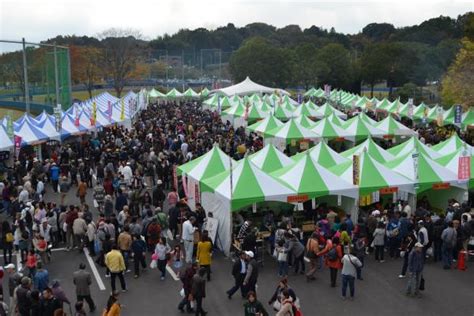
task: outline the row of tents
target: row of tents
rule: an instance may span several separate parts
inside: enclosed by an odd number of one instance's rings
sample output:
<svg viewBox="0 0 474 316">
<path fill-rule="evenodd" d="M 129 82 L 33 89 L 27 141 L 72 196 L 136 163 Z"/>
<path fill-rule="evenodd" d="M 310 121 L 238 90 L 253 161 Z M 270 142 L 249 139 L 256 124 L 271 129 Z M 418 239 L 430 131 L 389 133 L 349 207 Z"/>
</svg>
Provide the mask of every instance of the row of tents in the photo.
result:
<svg viewBox="0 0 474 316">
<path fill-rule="evenodd" d="M 471 173 L 466 179 L 461 171 L 467 168 L 472 168 L 474 150 L 456 135 L 433 147 L 426 146 L 415 136 L 392 148 L 385 150 L 370 138 L 359 145 L 341 153 L 337 153 L 324 141 L 305 151 L 289 157 L 269 143 L 261 150 L 238 161 L 233 160 L 216 146 L 206 154 L 178 167 L 178 172 L 182 175 L 190 203 L 199 202 L 219 220 L 219 235 L 225 251 L 230 245 L 230 228 L 231 212 L 265 201 L 274 201 L 288 203 L 297 203 L 316 198 L 320 201 L 325 201 L 340 205 L 347 211 L 357 216 L 357 202 L 370 204 L 385 195 L 414 202 L 417 196 L 428 195 L 433 205 L 443 208 L 449 196 L 462 200 L 468 189 L 474 188 L 474 178 Z"/>
<path fill-rule="evenodd" d="M 68 110 L 64 111 L 55 109 L 55 114 L 49 114 L 44 111 L 35 118 L 26 113 L 14 122 L 9 116 L 5 116 L 0 122 L 0 151 L 10 150 L 14 147 L 15 139 L 18 139 L 20 146 L 35 145 L 51 140 L 61 141 L 70 136 L 79 135 L 115 124 L 119 124 L 129 126 L 132 118 L 141 108 L 146 107 L 146 99 L 144 91 L 136 93 L 131 91 L 121 98 L 117 98 L 110 94 L 105 92 L 83 102 L 73 104 Z"/>
<path fill-rule="evenodd" d="M 163 93 L 158 90 L 154 88 L 148 92 L 148 98 L 159 99 L 173 100 L 180 99 L 192 99 L 196 100 L 207 97 L 210 92 L 206 87 L 198 93 L 191 88 L 189 88 L 183 92 L 178 91 L 176 88 L 171 89 L 168 93 Z"/>
</svg>

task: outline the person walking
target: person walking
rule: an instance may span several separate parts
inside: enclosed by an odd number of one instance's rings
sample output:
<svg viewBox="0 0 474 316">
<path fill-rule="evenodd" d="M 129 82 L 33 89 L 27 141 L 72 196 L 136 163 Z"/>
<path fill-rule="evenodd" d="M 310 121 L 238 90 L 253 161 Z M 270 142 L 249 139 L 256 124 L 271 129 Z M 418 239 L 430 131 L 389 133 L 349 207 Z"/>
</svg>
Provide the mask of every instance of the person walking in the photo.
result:
<svg viewBox="0 0 474 316">
<path fill-rule="evenodd" d="M 160 279 L 162 282 L 165 278 L 166 272 L 166 267 L 168 259 L 169 254 L 171 250 L 171 249 L 168 244 L 167 246 L 166 239 L 162 237 L 161 236 L 158 243 L 155 248 L 155 253 L 157 256 L 157 264 L 158 268 L 161 273 Z"/>
<path fill-rule="evenodd" d="M 191 313 L 195 312 L 194 311 L 191 307 L 192 290 L 193 278 L 196 273 L 198 269 L 198 263 L 194 263 L 186 269 L 181 279 L 183 286 L 184 296 L 180 303 L 179 302 L 178 309 L 182 312 L 184 312 L 184 308 L 186 305 L 186 312 Z"/>
<path fill-rule="evenodd" d="M 257 292 L 256 291 L 256 285 L 258 278 L 258 264 L 254 257 L 254 253 L 251 251 L 245 251 L 247 266 L 247 271 L 243 283 L 245 295 L 243 296 L 246 296 L 249 291 Z"/>
<path fill-rule="evenodd" d="M 143 270 L 147 269 L 146 268 L 146 263 L 145 259 L 147 248 L 145 241 L 141 239 L 140 235 L 136 233 L 133 237 L 133 241 L 131 246 L 132 254 L 133 252 L 134 264 L 134 278 L 138 278 L 140 274 L 139 268 L 141 264 Z"/>
<path fill-rule="evenodd" d="M 297 274 L 300 272 L 301 274 L 305 274 L 305 270 L 304 253 L 305 247 L 295 235 L 286 232 L 285 237 L 288 241 L 288 253 L 292 254 L 293 258 L 294 269 L 294 273 Z M 300 265 L 301 267 L 301 272 L 300 269 Z"/>
<path fill-rule="evenodd" d="M 403 259 L 403 264 L 401 273 L 399 276 L 400 279 L 406 277 L 406 274 L 408 266 L 408 258 L 410 253 L 413 249 L 417 241 L 417 238 L 412 228 L 408 233 L 407 235 L 402 242 L 401 250 L 400 255 Z"/>
<path fill-rule="evenodd" d="M 22 278 L 20 274 L 16 270 L 16 268 L 14 264 L 11 263 L 6 266 L 5 265 L 5 269 L 8 274 L 8 286 L 10 302 L 9 308 L 10 312 L 15 310 L 14 301 L 14 292 L 17 286 L 19 286 Z"/>
<path fill-rule="evenodd" d="M 229 299 L 231 299 L 234 293 L 240 288 L 241 292 L 242 298 L 245 298 L 245 290 L 243 284 L 246 274 L 247 271 L 246 256 L 245 252 L 241 252 L 239 257 L 234 263 L 232 269 L 232 275 L 234 278 L 234 286 L 226 292 Z"/>
<path fill-rule="evenodd" d="M 13 248 L 14 236 L 10 225 L 8 221 L 4 220 L 2 224 L 1 238 L 2 240 L 3 252 L 5 265 L 11 264 L 12 260 L 12 252 Z"/>
<path fill-rule="evenodd" d="M 206 273 L 207 273 L 205 268 L 201 268 L 197 271 L 199 272 L 193 276 L 192 284 L 191 297 L 193 299 L 196 301 L 195 315 L 198 316 L 204 316 L 208 313 L 207 312 L 203 310 L 202 306 L 203 304 L 203 300 L 206 296 L 206 281 L 204 277 Z"/>
<path fill-rule="evenodd" d="M 331 287 L 335 287 L 336 283 L 338 270 L 342 268 L 342 264 L 341 261 L 343 254 L 342 248 L 338 237 L 333 237 L 332 240 L 327 240 L 325 248 L 318 253 L 318 255 L 326 255 L 325 263 L 328 268 L 329 266 L 330 272 L 330 277 Z"/>
<path fill-rule="evenodd" d="M 185 262 L 189 264 L 192 263 L 193 258 L 194 244 L 194 232 L 196 231 L 197 227 L 194 226 L 196 222 L 196 218 L 192 216 L 190 218 L 183 223 L 182 232 L 182 239 L 184 244 L 185 256 Z"/>
<path fill-rule="evenodd" d="M 373 244 L 375 248 L 375 260 L 380 262 L 381 263 L 385 262 L 384 259 L 384 254 L 385 236 L 385 232 L 386 232 L 384 223 L 380 221 L 377 225 L 377 227 L 373 233 Z"/>
<path fill-rule="evenodd" d="M 453 260 L 453 255 L 454 249 L 457 243 L 457 232 L 454 226 L 453 221 L 448 221 L 448 227 L 443 230 L 441 235 L 442 245 L 442 255 L 443 269 L 447 270 L 451 268 Z"/>
<path fill-rule="evenodd" d="M 83 213 L 79 213 L 77 218 L 75 219 L 73 223 L 74 242 L 75 246 L 79 249 L 77 250 L 82 253 L 83 249 L 83 242 L 85 238 L 87 230 L 87 224 L 84 218 L 83 217 Z"/>
<path fill-rule="evenodd" d="M 421 297 L 419 290 L 422 277 L 423 267 L 424 269 L 424 264 L 423 245 L 419 242 L 417 242 L 414 249 L 410 252 L 408 260 L 408 267 L 409 275 L 406 293 L 407 296 L 414 296 Z"/>
<path fill-rule="evenodd" d="M 77 301 L 86 301 L 89 307 L 90 312 L 92 313 L 96 310 L 96 306 L 91 296 L 90 291 L 90 286 L 92 282 L 91 274 L 85 270 L 87 266 L 83 263 L 79 263 L 79 269 L 73 273 L 73 282 L 76 288 L 76 295 Z"/>
<path fill-rule="evenodd" d="M 306 274 L 307 281 L 315 280 L 316 279 L 314 275 L 317 270 L 317 266 L 319 247 L 318 236 L 316 232 L 313 232 L 311 236 L 308 240 L 306 246 L 306 256 L 310 261 L 309 263 L 310 267 L 307 273 Z"/>
<path fill-rule="evenodd" d="M 350 292 L 350 300 L 354 300 L 355 288 L 355 278 L 357 274 L 357 269 L 362 267 L 362 262 L 354 255 L 349 252 L 349 247 L 346 247 L 346 254 L 341 258 L 342 266 L 342 273 L 341 271 L 342 279 L 342 299 L 345 301 L 346 297 L 347 286 L 349 286 Z"/>
<path fill-rule="evenodd" d="M 256 292 L 250 291 L 247 295 L 247 301 L 244 305 L 244 312 L 245 316 L 267 316 L 269 315 L 267 311 L 265 309 L 262 303 L 257 300 Z"/>
<path fill-rule="evenodd" d="M 197 246 L 197 253 L 196 257 L 197 261 L 198 262 L 200 267 L 206 269 L 207 279 L 208 283 L 211 279 L 211 275 L 212 249 L 212 242 L 210 238 L 209 239 L 208 231 L 204 230 L 200 241 Z"/>
<path fill-rule="evenodd" d="M 105 263 L 107 267 L 110 272 L 111 278 L 111 285 L 113 293 L 116 289 L 115 285 L 117 276 L 121 282 L 122 292 L 126 292 L 127 289 L 123 273 L 126 269 L 124 259 L 121 253 L 118 249 L 117 243 L 112 245 L 112 250 L 106 254 L 105 259 Z"/>
<path fill-rule="evenodd" d="M 129 226 L 125 225 L 123 230 L 119 235 L 117 239 L 117 244 L 121 252 L 124 259 L 126 268 L 126 272 L 130 272 L 129 267 L 129 260 L 132 241 L 132 237 L 130 233 L 129 232 Z"/>
</svg>

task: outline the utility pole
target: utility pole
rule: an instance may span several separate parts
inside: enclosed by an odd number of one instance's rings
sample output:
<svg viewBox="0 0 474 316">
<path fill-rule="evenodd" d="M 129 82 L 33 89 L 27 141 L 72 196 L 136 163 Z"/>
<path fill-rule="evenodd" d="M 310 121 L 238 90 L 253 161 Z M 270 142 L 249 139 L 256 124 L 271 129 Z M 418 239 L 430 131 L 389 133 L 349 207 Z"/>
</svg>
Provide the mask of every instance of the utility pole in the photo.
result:
<svg viewBox="0 0 474 316">
<path fill-rule="evenodd" d="M 26 109 L 26 111 L 29 115 L 30 111 L 29 90 L 28 81 L 27 61 L 26 54 L 26 45 L 25 40 L 26 39 L 22 38 L 23 58 L 23 64 L 24 84 L 24 94 Z"/>
<path fill-rule="evenodd" d="M 69 91 L 69 104 L 63 105 L 63 109 L 66 105 L 66 108 L 70 108 L 68 107 L 72 105 L 72 85 L 71 70 L 70 53 L 69 46 L 66 51 L 67 55 L 68 77 L 69 83 L 68 87 Z"/>
<path fill-rule="evenodd" d="M 184 93 L 185 88 L 184 75 L 184 50 L 182 50 L 182 57 L 181 55 L 182 63 L 182 90 Z"/>
</svg>

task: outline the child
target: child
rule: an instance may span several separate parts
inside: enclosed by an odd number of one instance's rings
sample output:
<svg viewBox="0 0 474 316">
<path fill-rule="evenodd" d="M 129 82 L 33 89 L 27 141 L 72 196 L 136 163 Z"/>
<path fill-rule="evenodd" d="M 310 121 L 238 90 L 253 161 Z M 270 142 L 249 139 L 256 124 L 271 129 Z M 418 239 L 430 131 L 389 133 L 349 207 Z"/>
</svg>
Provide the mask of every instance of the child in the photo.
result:
<svg viewBox="0 0 474 316">
<path fill-rule="evenodd" d="M 282 239 L 278 241 L 277 246 L 275 249 L 279 270 L 278 275 L 279 273 L 279 277 L 287 276 L 288 274 L 288 256 L 287 254 L 288 250 L 285 246 L 285 241 Z"/>
<path fill-rule="evenodd" d="M 27 255 L 26 266 L 28 269 L 30 278 L 32 279 L 34 277 L 36 270 L 37 261 L 37 257 L 34 250 L 32 248 Z"/>
<path fill-rule="evenodd" d="M 177 277 L 179 277 L 180 271 L 183 265 L 183 260 L 184 258 L 183 253 L 181 249 L 181 247 L 178 243 L 171 252 L 170 255 L 170 262 L 169 264 L 172 268 L 175 273 L 176 273 Z"/>
</svg>

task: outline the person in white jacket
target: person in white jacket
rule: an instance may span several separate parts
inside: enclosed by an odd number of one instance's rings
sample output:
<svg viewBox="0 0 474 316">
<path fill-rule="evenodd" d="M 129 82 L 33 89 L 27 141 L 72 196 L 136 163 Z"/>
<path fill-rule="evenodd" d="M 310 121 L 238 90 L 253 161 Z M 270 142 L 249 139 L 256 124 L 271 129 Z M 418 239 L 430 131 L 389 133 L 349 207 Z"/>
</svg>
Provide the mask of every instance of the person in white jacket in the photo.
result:
<svg viewBox="0 0 474 316">
<path fill-rule="evenodd" d="M 354 255 L 349 252 L 349 248 L 347 246 L 345 250 L 346 253 L 341 260 L 343 266 L 341 274 L 342 276 L 342 299 L 345 300 L 346 298 L 347 287 L 349 284 L 350 296 L 350 300 L 354 300 L 355 288 L 355 279 L 357 272 L 357 268 L 362 267 L 362 264 L 358 258 Z"/>
</svg>

